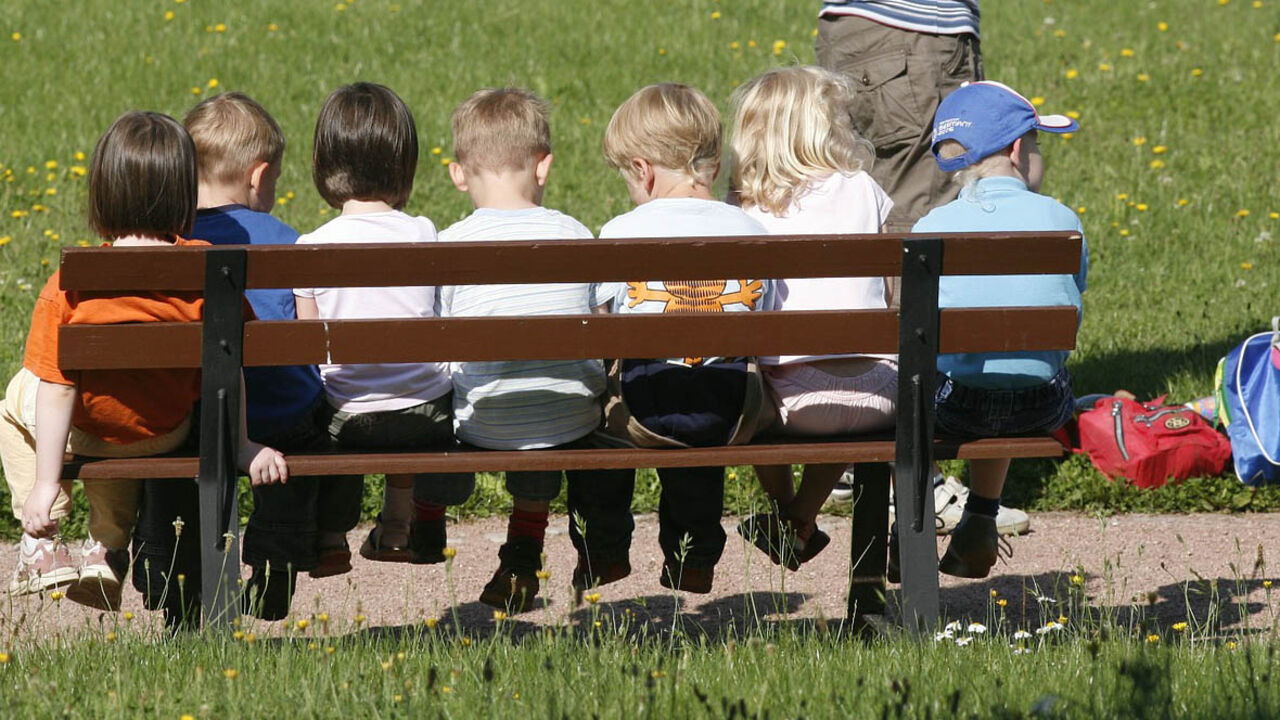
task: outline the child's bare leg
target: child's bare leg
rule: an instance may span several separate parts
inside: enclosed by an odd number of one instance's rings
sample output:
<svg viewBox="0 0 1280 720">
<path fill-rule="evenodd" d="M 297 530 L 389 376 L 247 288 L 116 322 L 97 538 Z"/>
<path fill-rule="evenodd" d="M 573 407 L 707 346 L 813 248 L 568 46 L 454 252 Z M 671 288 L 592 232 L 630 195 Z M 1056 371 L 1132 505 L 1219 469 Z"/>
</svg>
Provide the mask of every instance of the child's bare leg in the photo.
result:
<svg viewBox="0 0 1280 720">
<path fill-rule="evenodd" d="M 970 464 L 970 499 L 968 505 L 973 505 L 975 495 L 981 500 L 994 501 L 997 507 L 1001 496 L 1011 461 L 1009 458 L 972 460 Z M 979 511 L 974 508 L 966 507 L 972 511 Z M 990 515 L 994 516 L 996 512 L 992 511 Z"/>
<path fill-rule="evenodd" d="M 797 528 L 803 536 L 805 530 L 811 528 L 818 513 L 846 468 L 845 464 L 811 464 L 805 466 L 802 481 L 790 505 L 786 507 L 784 514 Z"/>
<path fill-rule="evenodd" d="M 386 485 L 384 489 L 384 502 L 379 518 L 379 524 L 381 528 L 381 542 L 383 546 L 404 547 L 408 545 L 409 526 L 413 515 L 413 494 L 414 474 L 388 474 L 386 478 Z"/>
<path fill-rule="evenodd" d="M 754 467 L 760 486 L 779 508 L 786 508 L 791 504 L 796 495 L 789 465 L 758 465 Z"/>
</svg>

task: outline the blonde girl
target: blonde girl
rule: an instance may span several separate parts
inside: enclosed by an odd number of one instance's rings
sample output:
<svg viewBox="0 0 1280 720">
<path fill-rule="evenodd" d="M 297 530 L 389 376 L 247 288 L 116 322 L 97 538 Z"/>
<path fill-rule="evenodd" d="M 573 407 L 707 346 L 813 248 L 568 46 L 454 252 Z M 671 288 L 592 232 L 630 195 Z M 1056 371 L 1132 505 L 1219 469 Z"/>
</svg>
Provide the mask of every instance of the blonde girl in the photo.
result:
<svg viewBox="0 0 1280 720">
<path fill-rule="evenodd" d="M 874 159 L 873 147 L 854 130 L 848 109 L 855 98 L 849 80 L 817 66 L 776 68 L 742 85 L 734 94 L 731 183 L 744 210 L 774 234 L 880 233 L 893 203 L 867 172 Z M 758 358 L 778 415 L 772 431 L 791 436 L 845 435 L 892 428 L 897 394 L 897 369 L 895 356 L 849 354 L 833 356 L 783 356 Z M 794 570 L 825 548 L 830 538 L 815 525 L 817 513 L 844 470 L 845 465 L 808 465 L 798 490 L 793 487 L 788 466 L 756 466 L 759 481 L 776 505 L 776 512 L 750 517 L 737 530 L 778 563 Z M 784 310 L 880 309 L 890 306 L 889 287 L 883 278 L 789 278 L 778 283 L 778 308 Z"/>
</svg>

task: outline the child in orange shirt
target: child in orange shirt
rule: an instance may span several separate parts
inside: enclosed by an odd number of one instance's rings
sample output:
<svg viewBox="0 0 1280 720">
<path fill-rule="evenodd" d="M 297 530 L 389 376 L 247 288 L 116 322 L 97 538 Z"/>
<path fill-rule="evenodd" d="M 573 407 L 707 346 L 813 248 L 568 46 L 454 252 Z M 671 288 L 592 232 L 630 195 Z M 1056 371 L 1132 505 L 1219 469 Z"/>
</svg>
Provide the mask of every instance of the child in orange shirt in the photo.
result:
<svg viewBox="0 0 1280 720">
<path fill-rule="evenodd" d="M 121 578 L 128 561 L 127 549 L 137 516 L 140 489 L 138 480 L 95 481 L 84 484 L 90 508 L 89 539 L 70 549 L 58 537 L 59 519 L 70 512 L 69 484 L 60 480 L 65 453 L 104 457 L 137 457 L 172 451 L 185 440 L 192 421 L 191 410 L 200 393 L 199 369 L 64 372 L 58 365 L 58 330 L 61 325 L 200 320 L 204 301 L 196 294 L 66 292 L 59 289 L 59 272 L 52 274 L 36 302 L 22 368 L 9 384 L 0 417 L 0 453 L 15 512 L 23 527 L 18 566 L 8 591 L 13 595 L 63 588 L 69 599 L 104 610 L 119 607 Z M 194 146 L 186 130 L 169 116 L 148 112 L 128 112 L 116 120 L 96 145 L 89 174 L 89 226 L 112 246 L 193 246 L 206 244 L 188 239 L 196 211 L 197 184 Z M 239 463 L 257 484 L 287 480 L 287 467 L 282 454 L 241 437 Z"/>
</svg>

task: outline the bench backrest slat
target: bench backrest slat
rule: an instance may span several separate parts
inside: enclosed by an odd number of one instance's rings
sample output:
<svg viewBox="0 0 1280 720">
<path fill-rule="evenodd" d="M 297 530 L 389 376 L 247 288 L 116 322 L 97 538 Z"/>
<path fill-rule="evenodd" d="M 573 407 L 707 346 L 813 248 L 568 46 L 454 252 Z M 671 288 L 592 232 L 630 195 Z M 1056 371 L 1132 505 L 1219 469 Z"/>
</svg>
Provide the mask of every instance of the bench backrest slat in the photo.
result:
<svg viewBox="0 0 1280 720">
<path fill-rule="evenodd" d="M 611 357 L 642 357 L 721 356 L 858 352 L 897 353 L 898 329 L 896 311 L 864 310 L 672 315 L 597 315 L 507 318 L 253 322 L 246 324 L 244 359 L 246 367 L 326 362 L 387 362 L 577 359 Z M 200 323 L 142 323 L 112 326 L 77 325 L 60 328 L 60 365 L 75 370 L 175 367 L 199 367 L 201 356 Z M 940 347 L 943 352 L 1073 349 L 1077 315 L 1073 307 L 1061 307 L 948 309 L 941 312 Z"/>
<path fill-rule="evenodd" d="M 676 279 L 898 276 L 901 271 L 902 240 L 907 234 L 851 235 L 769 236 L 672 239 L 589 240 L 309 246 L 248 246 L 247 287 L 295 287 L 440 285 Z M 204 289 L 204 260 L 201 248 L 159 253 L 153 248 L 67 248 L 62 251 L 61 287 L 68 290 L 124 291 Z M 1080 262 L 1080 235 L 1073 232 L 946 234 L 943 274 L 1067 274 L 1077 272 Z"/>
</svg>

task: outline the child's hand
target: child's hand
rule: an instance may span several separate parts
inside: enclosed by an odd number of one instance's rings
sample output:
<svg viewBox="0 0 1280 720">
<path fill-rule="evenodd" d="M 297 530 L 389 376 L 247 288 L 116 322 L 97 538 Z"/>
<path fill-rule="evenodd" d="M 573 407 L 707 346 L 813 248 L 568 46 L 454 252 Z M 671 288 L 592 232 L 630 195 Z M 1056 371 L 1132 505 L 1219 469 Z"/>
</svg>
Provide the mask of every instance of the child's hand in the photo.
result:
<svg viewBox="0 0 1280 720">
<path fill-rule="evenodd" d="M 288 469 L 285 456 L 277 450 L 252 442 L 247 442 L 242 445 L 240 463 L 242 469 L 248 471 L 253 486 L 287 482 L 288 476 Z"/>
<path fill-rule="evenodd" d="M 50 517 L 54 502 L 60 489 L 60 484 L 56 483 L 37 483 L 28 497 L 23 507 L 22 520 L 23 529 L 27 534 L 37 538 L 50 537 L 58 531 L 58 521 Z"/>
</svg>

